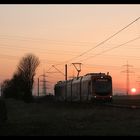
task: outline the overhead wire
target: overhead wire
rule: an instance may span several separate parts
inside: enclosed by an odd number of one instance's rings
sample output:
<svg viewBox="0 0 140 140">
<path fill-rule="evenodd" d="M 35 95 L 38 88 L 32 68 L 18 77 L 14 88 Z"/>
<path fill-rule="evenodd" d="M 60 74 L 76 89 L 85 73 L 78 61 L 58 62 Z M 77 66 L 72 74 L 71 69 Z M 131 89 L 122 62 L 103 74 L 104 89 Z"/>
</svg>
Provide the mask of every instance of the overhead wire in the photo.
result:
<svg viewBox="0 0 140 140">
<path fill-rule="evenodd" d="M 44 38 L 36 38 L 21 36 L 17 36 L 11 35 L 13 36 L 5 35 L 0 35 L 0 39 L 8 39 L 13 40 L 14 39 L 14 40 L 29 41 L 44 41 L 42 40 L 47 41 L 49 41 L 55 43 L 63 44 L 64 43 L 70 43 L 68 44 L 72 43 L 73 45 L 73 42 L 76 46 L 76 44 L 79 45 L 77 44 L 83 45 L 81 44 L 85 45 L 83 44 L 87 45 L 88 44 L 93 44 L 97 42 L 80 41 L 69 41 L 59 40 Z M 10 38 L 12 37 L 16 37 L 18 38 Z"/>
<path fill-rule="evenodd" d="M 74 52 L 66 51 L 62 51 L 58 53 L 58 51 L 54 50 L 41 49 L 41 50 L 40 52 L 40 48 L 36 48 L 30 47 L 28 48 L 23 46 L 19 46 L 11 45 L 13 46 L 5 44 L 0 44 L 0 49 L 8 49 L 9 51 L 13 50 L 14 51 L 22 51 L 20 50 L 27 51 L 31 51 L 35 50 L 33 51 L 37 50 L 37 52 L 44 53 L 52 54 L 63 55 L 73 55 Z M 14 50 L 15 49 L 17 50 Z"/>
<path fill-rule="evenodd" d="M 137 18 L 137 19 L 134 20 L 135 20 L 120 30 L 109 37 L 100 43 L 96 45 L 95 47 L 90 48 L 90 49 L 82 53 L 79 55 L 67 61 L 64 62 L 68 62 L 76 58 L 83 56 L 85 54 L 96 48 L 101 45 L 104 44 L 106 42 L 134 23 L 134 22 L 138 21 L 140 19 L 140 17 Z M 129 42 L 127 42 L 123 44 L 121 44 L 121 46 L 124 45 Z M 102 52 L 103 53 L 103 52 L 107 52 L 108 50 L 106 50 Z M 32 39 L 34 40 L 33 38 L 30 38 L 32 40 Z M 117 47 L 120 47 L 120 45 L 118 46 Z M 29 38 L 26 38 L 26 39 L 29 39 Z M 80 42 L 80 43 L 83 43 L 83 42 Z M 35 40 L 37 40 L 36 38 Z M 64 43 L 65 41 L 63 41 Z M 99 54 L 96 54 L 99 55 Z M 112 50 L 112 48 L 111 49 Z M 54 40 L 53 40 L 54 41 Z M 86 42 L 87 43 L 87 42 Z M 116 48 L 116 47 L 115 47 Z M 110 49 L 109 49 L 110 50 Z M 58 65 L 58 64 L 57 64 Z"/>
<path fill-rule="evenodd" d="M 109 37 L 100 43 L 98 44 L 94 47 L 93 47 L 86 51 L 75 57 L 74 57 L 67 61 L 65 62 L 68 62 L 76 58 L 80 57 L 94 49 L 103 44 L 118 34 L 122 31 L 124 30 L 135 22 L 139 20 L 140 18 L 139 16 L 138 18 L 133 21 L 123 28 Z"/>
<path fill-rule="evenodd" d="M 66 61 L 66 63 L 71 61 L 82 56 L 96 48 L 100 46 L 115 36 L 127 28 L 134 23 L 140 19 L 140 17 L 137 18 L 133 21 L 118 31 L 112 35 L 110 36 L 106 39 L 95 46 L 80 54 Z"/>
<path fill-rule="evenodd" d="M 116 46 L 112 48 L 106 50 L 94 55 L 82 60 L 79 60 L 81 61 L 79 62 L 84 61 L 88 59 L 92 58 L 98 55 L 100 55 L 104 53 L 112 50 L 118 48 L 127 44 L 135 41 L 139 39 L 140 39 L 140 37 L 136 37 L 138 38 L 135 38 L 124 43 Z"/>
</svg>

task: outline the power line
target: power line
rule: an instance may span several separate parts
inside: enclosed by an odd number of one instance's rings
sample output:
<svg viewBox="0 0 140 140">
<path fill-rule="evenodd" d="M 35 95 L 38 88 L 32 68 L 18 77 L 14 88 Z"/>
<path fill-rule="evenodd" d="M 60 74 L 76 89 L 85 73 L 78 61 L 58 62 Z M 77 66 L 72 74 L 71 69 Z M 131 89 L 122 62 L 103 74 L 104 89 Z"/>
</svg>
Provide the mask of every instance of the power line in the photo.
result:
<svg viewBox="0 0 140 140">
<path fill-rule="evenodd" d="M 120 69 L 120 66 L 115 66 L 111 65 L 107 66 L 109 65 L 105 65 L 93 64 L 85 64 L 83 63 L 84 66 L 89 67 L 94 67 L 92 68 L 101 67 L 105 67 L 117 69 Z"/>
<path fill-rule="evenodd" d="M 22 46 L 16 46 L 14 45 L 12 46 L 5 44 L 0 44 L 1 45 L 0 48 L 1 49 L 6 49 L 11 52 L 11 50 L 15 51 L 19 51 L 23 50 L 24 51 L 36 51 L 37 49 L 37 52 L 44 54 L 46 54 L 46 52 L 49 54 L 66 55 L 75 55 L 73 54 L 77 52 L 64 51 L 60 51 L 58 54 L 58 51 L 54 50 L 50 50 L 42 49 L 41 50 L 40 52 L 40 48 L 30 47 L 29 48 Z"/>
<path fill-rule="evenodd" d="M 120 47 L 125 45 L 129 43 L 137 40 L 140 39 L 140 37 L 136 37 L 138 38 L 135 38 L 124 43 L 114 47 L 101 52 L 102 53 L 99 53 L 93 56 L 91 56 L 85 59 L 79 61 L 82 62 L 80 61 L 85 61 L 86 60 L 94 57 L 98 55 L 100 55 L 104 53 L 112 50 Z"/>
<path fill-rule="evenodd" d="M 60 73 L 64 76 L 65 76 L 65 74 L 57 68 L 56 69 L 55 65 L 52 65 L 53 69 L 54 68 Z"/>
<path fill-rule="evenodd" d="M 15 60 L 17 61 L 22 57 L 18 56 L 10 55 L 4 54 L 0 54 L 0 58 L 2 59 Z M 56 63 L 60 62 L 58 61 L 51 60 L 45 59 L 39 59 L 42 61 L 47 61 L 47 63 L 51 63 L 51 64 L 55 62 Z"/>
<path fill-rule="evenodd" d="M 65 62 L 66 63 L 73 60 L 74 59 L 75 59 L 84 55 L 94 49 L 98 47 L 106 42 L 121 32 L 127 28 L 135 22 L 139 20 L 140 18 L 139 16 L 138 18 L 133 21 L 123 28 L 112 35 L 100 43 L 88 50 L 84 52 L 77 56 L 70 59 Z"/>
<path fill-rule="evenodd" d="M 130 56 L 132 60 L 132 58 L 136 59 L 140 59 L 140 57 L 134 56 L 122 55 L 124 56 L 120 55 L 104 55 L 101 57 L 117 57 L 117 59 L 120 58 L 121 58 L 121 59 L 125 57 L 129 57 L 130 59 Z"/>
<path fill-rule="evenodd" d="M 132 22 L 117 32 L 109 37 L 105 40 L 100 43 L 94 47 L 92 47 L 92 48 L 88 50 L 73 58 L 65 62 L 65 63 L 70 61 L 78 57 L 80 57 L 92 50 L 103 44 L 112 38 L 116 35 L 118 34 L 125 29 L 131 25 L 135 22 L 139 20 L 140 18 L 139 16 L 137 19 L 136 19 Z"/>
<path fill-rule="evenodd" d="M 81 41 L 65 41 L 52 39 L 44 38 L 35 38 L 31 37 L 19 36 L 15 36 L 11 35 L 13 36 L 7 35 L 0 35 L 1 36 L 3 37 L 0 37 L 0 39 L 8 39 L 13 40 L 13 38 L 10 37 L 18 37 L 16 38 L 18 39 L 14 38 L 14 41 L 15 40 L 28 41 L 28 40 L 31 41 L 29 40 L 36 41 L 44 41 L 42 40 L 47 41 L 45 40 L 50 41 L 51 41 L 55 43 L 55 42 L 58 43 L 62 43 L 60 44 L 67 43 L 72 43 L 73 44 L 74 43 L 82 45 L 80 44 L 84 45 L 85 44 L 92 44 L 96 42 Z M 23 39 L 20 39 L 21 38 Z"/>
</svg>

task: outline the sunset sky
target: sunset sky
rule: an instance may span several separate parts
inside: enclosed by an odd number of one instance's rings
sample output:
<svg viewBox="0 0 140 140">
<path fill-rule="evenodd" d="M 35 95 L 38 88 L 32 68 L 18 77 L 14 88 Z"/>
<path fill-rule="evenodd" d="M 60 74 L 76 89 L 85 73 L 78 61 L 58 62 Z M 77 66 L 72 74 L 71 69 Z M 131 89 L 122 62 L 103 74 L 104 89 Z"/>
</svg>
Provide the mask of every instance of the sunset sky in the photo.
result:
<svg viewBox="0 0 140 140">
<path fill-rule="evenodd" d="M 64 72 L 64 68 L 65 64 L 68 64 L 68 77 L 78 74 L 71 63 L 79 62 L 82 63 L 82 70 L 80 76 L 90 72 L 102 72 L 106 73 L 109 72 L 113 80 L 113 89 L 114 93 L 122 92 L 125 93 L 126 83 L 126 73 L 121 72 L 126 70 L 126 63 L 133 66 L 128 68 L 134 73 L 130 73 L 130 88 L 136 88 L 138 93 L 140 93 L 139 80 L 140 82 L 140 38 L 126 45 L 118 46 L 136 38 L 140 37 L 140 19 L 124 30 L 103 44 L 90 51 L 88 50 L 94 47 L 112 35 L 120 30 L 139 17 L 140 17 L 140 4 L 113 4 L 108 5 L 106 4 L 62 4 L 53 5 L 47 4 L 31 4 L 1 5 L 0 6 L 0 83 L 6 79 L 10 79 L 15 71 L 20 59 L 27 53 L 32 53 L 39 57 L 41 63 L 36 73 L 34 94 L 36 94 L 36 89 L 37 79 L 39 75 L 43 74 L 43 70 L 51 72 L 57 71 L 51 67 L 53 65 L 61 71 Z M 48 87 L 49 87 L 48 92 L 53 92 L 53 87 L 56 82 L 60 80 L 64 80 L 64 76 L 60 73 L 47 73 Z M 81 56 L 80 55 L 86 51 L 89 51 Z"/>
</svg>

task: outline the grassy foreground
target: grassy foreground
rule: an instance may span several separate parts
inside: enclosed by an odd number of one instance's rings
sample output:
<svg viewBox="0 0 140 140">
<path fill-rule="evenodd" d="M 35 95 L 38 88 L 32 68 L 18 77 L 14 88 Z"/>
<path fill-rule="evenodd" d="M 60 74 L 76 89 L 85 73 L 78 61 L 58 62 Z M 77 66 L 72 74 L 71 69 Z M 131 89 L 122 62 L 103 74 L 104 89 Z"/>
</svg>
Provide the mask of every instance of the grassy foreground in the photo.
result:
<svg viewBox="0 0 140 140">
<path fill-rule="evenodd" d="M 110 135 L 111 136 L 116 135 L 114 136 L 127 135 L 125 136 L 132 135 L 140 135 L 140 110 L 134 109 L 126 109 L 106 107 L 96 106 L 90 103 L 72 103 L 74 104 L 69 103 L 49 101 L 44 101 L 33 103 L 27 104 L 23 102 L 12 99 L 5 99 L 8 113 L 8 118 L 7 122 L 0 127 L 0 134 L 5 136 L 9 135 L 30 136 L 75 136 L 73 135 L 82 136 L 102 136 L 102 135 L 106 136 Z"/>
</svg>

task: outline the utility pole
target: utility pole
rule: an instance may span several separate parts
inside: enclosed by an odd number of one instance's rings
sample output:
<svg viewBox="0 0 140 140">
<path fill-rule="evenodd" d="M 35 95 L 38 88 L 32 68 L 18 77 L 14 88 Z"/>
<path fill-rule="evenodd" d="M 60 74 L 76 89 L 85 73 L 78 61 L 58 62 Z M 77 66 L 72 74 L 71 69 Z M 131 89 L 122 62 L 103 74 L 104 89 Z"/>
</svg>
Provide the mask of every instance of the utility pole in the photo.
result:
<svg viewBox="0 0 140 140">
<path fill-rule="evenodd" d="M 129 77 L 129 73 L 134 73 L 132 70 L 131 72 L 129 68 L 134 66 L 128 64 L 128 60 L 126 65 L 122 65 L 126 67 L 126 70 L 121 72 L 126 73 L 126 94 L 129 95 L 129 79 L 130 81 Z"/>
<path fill-rule="evenodd" d="M 67 64 L 65 64 L 65 79 L 66 83 L 65 88 L 65 102 L 67 98 Z"/>
</svg>

